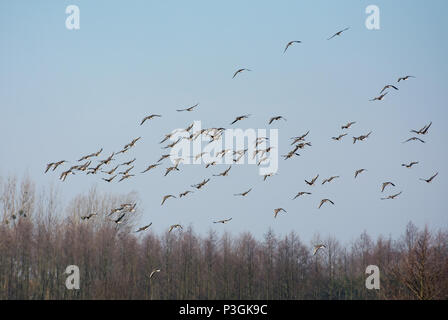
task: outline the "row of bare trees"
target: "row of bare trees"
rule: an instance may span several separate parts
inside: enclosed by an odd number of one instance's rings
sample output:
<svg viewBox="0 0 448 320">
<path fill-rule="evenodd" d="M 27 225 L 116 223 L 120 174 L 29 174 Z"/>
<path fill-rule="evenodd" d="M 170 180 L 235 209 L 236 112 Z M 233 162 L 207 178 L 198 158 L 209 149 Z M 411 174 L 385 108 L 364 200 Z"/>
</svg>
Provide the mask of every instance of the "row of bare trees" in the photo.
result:
<svg viewBox="0 0 448 320">
<path fill-rule="evenodd" d="M 317 235 L 312 243 L 325 243 L 327 248 L 313 257 L 311 245 L 303 243 L 295 232 L 279 238 L 269 229 L 262 239 L 256 239 L 248 232 L 235 237 L 225 233 L 219 237 L 213 230 L 204 236 L 197 235 L 191 228 L 158 235 L 149 230 L 141 235 L 133 233 L 139 212 L 132 213 L 118 227 L 104 215 L 122 202 L 138 202 L 137 194 L 119 195 L 102 194 L 93 188 L 87 194 L 76 197 L 67 206 L 63 206 L 54 188 L 37 192 L 33 183 L 27 178 L 20 181 L 12 177 L 0 181 L 0 299 L 448 299 L 448 230 L 431 231 L 426 228 L 419 230 L 410 222 L 400 239 L 379 237 L 375 242 L 364 232 L 352 243 L 344 245 L 331 236 L 321 240 Z M 80 271 L 80 290 L 68 290 L 65 285 L 66 277 L 65 270 L 68 265 L 77 265 Z M 367 265 L 378 265 L 380 272 L 380 290 L 368 290 L 365 285 Z M 98 217 L 83 221 L 79 217 L 98 211 Z M 150 279 L 149 274 L 155 268 L 162 270 Z"/>
</svg>

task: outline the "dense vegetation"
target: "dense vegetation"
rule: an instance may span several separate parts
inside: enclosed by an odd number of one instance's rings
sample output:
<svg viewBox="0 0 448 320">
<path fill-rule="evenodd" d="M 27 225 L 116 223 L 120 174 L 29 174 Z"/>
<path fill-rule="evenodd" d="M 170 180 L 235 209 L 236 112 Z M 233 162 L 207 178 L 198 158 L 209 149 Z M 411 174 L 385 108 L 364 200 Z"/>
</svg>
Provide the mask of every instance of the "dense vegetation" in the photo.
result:
<svg viewBox="0 0 448 320">
<path fill-rule="evenodd" d="M 218 237 L 212 230 L 205 236 L 199 236 L 190 228 L 160 235 L 153 234 L 150 229 L 140 234 L 134 233 L 133 221 L 138 212 L 133 213 L 119 227 L 102 215 L 82 222 L 80 217 L 93 211 L 108 212 L 115 206 L 123 202 L 137 201 L 135 194 L 120 196 L 99 194 L 94 188 L 88 194 L 77 197 L 63 209 L 55 191 L 36 192 L 33 184 L 25 178 L 20 184 L 15 178 L 1 182 L 0 221 L 0 299 L 382 299 L 448 299 L 448 230 L 430 231 L 426 228 L 419 230 L 410 222 L 402 237 L 396 240 L 380 237 L 374 242 L 365 232 L 350 244 L 342 245 L 332 237 L 315 240 L 326 244 L 327 248 L 312 256 L 312 245 L 305 245 L 294 232 L 280 239 L 268 230 L 263 239 L 257 240 L 249 232 L 236 237 L 225 234 Z M 366 268 L 370 264 L 377 265 L 381 273 L 381 290 L 369 290 L 365 288 Z M 67 290 L 65 283 L 67 276 L 64 272 L 68 265 L 77 265 L 80 269 L 80 290 Z M 149 281 L 149 274 L 155 268 L 162 269 Z"/>
</svg>

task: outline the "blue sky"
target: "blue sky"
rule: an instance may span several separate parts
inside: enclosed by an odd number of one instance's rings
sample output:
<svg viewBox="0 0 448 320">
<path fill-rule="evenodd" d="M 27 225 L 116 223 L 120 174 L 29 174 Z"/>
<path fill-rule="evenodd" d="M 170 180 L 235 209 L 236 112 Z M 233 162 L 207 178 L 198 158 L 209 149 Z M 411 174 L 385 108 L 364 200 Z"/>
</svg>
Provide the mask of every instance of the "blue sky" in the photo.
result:
<svg viewBox="0 0 448 320">
<path fill-rule="evenodd" d="M 445 141 L 448 137 L 446 100 L 448 65 L 448 29 L 445 19 L 448 3 L 444 1 L 220 1 L 1 1 L 0 6 L 0 134 L 0 176 L 28 174 L 40 185 L 56 184 L 67 199 L 96 185 L 100 190 L 125 193 L 137 190 L 144 213 L 141 223 L 153 222 L 154 231 L 162 232 L 172 223 L 192 224 L 196 231 L 205 232 L 211 228 L 236 233 L 249 230 L 259 237 L 270 227 L 280 235 L 294 230 L 307 241 L 316 233 L 335 236 L 341 240 L 350 240 L 365 230 L 372 235 L 399 235 L 410 220 L 419 226 L 444 227 L 448 225 L 447 204 L 443 201 L 448 185 L 444 172 L 448 157 Z M 203 190 L 183 199 L 168 201 L 164 207 L 160 206 L 162 196 L 169 193 L 178 194 L 193 184 L 222 171 L 227 165 L 206 169 L 202 166 L 181 166 L 181 172 L 163 177 L 164 167 L 121 183 L 107 184 L 97 176 L 71 176 L 62 184 L 56 174 L 43 174 L 46 163 L 62 159 L 73 160 L 104 147 L 104 155 L 116 151 L 135 137 L 142 136 L 142 141 L 119 161 L 135 158 L 137 171 L 158 160 L 163 152 L 158 143 L 165 133 L 200 119 L 203 127 L 226 127 L 239 114 L 253 115 L 239 124 L 241 128 L 279 128 L 280 154 L 288 152 L 288 138 L 310 131 L 309 139 L 313 145 L 298 158 L 280 162 L 279 174 L 264 183 L 255 166 L 235 166 L 228 177 L 215 178 Z M 290 201 L 298 191 L 310 191 L 303 181 L 317 174 L 322 178 L 339 174 L 341 178 L 329 184 L 312 187 L 313 196 Z M 65 28 L 65 7 L 73 4 L 80 7 L 80 30 L 70 31 Z M 387 84 L 396 84 L 398 77 L 409 74 L 417 77 L 398 84 L 400 91 L 391 93 L 382 102 L 368 102 Z M 370 3 L 380 7 L 381 30 L 367 30 L 365 9 Z M 409 130 L 421 128 L 430 121 L 434 121 L 425 143 L 400 143 L 410 136 Z M 396 201 L 381 201 L 380 184 L 388 179 L 398 185 L 391 192 L 404 191 Z M 345 140 L 338 143 L 330 140 L 347 121 L 356 121 Z M 353 145 L 350 137 L 372 131 L 373 135 L 365 142 Z M 152 112 L 164 116 L 140 127 L 139 121 Z M 267 127 L 267 120 L 273 115 L 282 115 L 289 120 Z M 178 113 L 174 110 L 197 103 L 201 105 L 193 113 Z M 320 199 L 329 197 L 337 204 L 317 210 Z M 232 80 L 233 72 L 241 66 L 253 70 Z M 302 40 L 302 44 L 293 46 L 283 55 L 283 49 L 289 40 Z M 430 185 L 418 180 L 437 172 L 439 176 Z M 232 195 L 250 188 L 254 189 L 246 199 L 236 198 Z M 328 36 L 346 27 L 351 28 L 340 37 L 327 41 Z M 273 208 L 284 207 L 289 213 L 274 219 Z M 419 165 L 409 170 L 401 167 L 401 162 L 420 161 Z M 228 225 L 212 225 L 212 220 L 233 217 Z M 352 174 L 360 167 L 369 171 L 355 181 Z"/>
</svg>

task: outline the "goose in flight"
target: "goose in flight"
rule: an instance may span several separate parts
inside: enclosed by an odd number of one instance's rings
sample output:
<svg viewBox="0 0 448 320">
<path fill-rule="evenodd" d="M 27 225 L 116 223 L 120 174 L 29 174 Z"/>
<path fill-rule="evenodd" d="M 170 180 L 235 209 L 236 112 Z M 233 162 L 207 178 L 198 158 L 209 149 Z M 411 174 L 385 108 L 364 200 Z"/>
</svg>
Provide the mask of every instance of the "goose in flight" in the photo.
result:
<svg viewBox="0 0 448 320">
<path fill-rule="evenodd" d="M 403 163 L 402 166 L 407 168 L 411 168 L 412 166 L 417 164 L 420 162 L 416 161 L 418 162 L 415 161 L 413 161 L 408 164 Z"/>
<path fill-rule="evenodd" d="M 47 173 L 50 168 L 54 166 L 55 163 L 53 162 L 49 163 L 48 163 L 46 167 L 45 173 Z"/>
<path fill-rule="evenodd" d="M 112 153 L 109 157 L 105 159 L 100 161 L 100 163 L 104 164 L 105 165 L 109 164 L 113 159 L 114 161 L 113 157 L 115 154 L 115 152 L 112 152 Z"/>
<path fill-rule="evenodd" d="M 263 181 L 267 181 L 265 180 L 269 177 L 272 177 L 274 174 L 272 171 L 271 173 L 265 174 L 263 177 Z"/>
<path fill-rule="evenodd" d="M 327 40 L 331 40 L 333 38 L 337 36 L 339 36 L 344 32 L 350 29 L 348 28 L 350 27 L 348 27 L 344 29 L 335 33 L 334 35 L 327 39 Z"/>
<path fill-rule="evenodd" d="M 117 167 L 110 169 L 112 170 L 106 171 L 102 171 L 102 172 L 107 174 L 110 175 L 111 175 L 118 169 L 119 165 L 115 166 Z"/>
<path fill-rule="evenodd" d="M 295 150 L 293 150 L 289 152 L 285 155 L 282 155 L 282 158 L 283 156 L 285 160 L 292 158 L 294 155 L 299 156 L 300 156 L 300 154 L 295 152 Z"/>
<path fill-rule="evenodd" d="M 311 181 L 309 181 L 305 180 L 305 181 L 309 186 L 313 186 L 316 180 L 318 179 L 319 175 L 319 173 L 317 176 L 311 179 Z"/>
<path fill-rule="evenodd" d="M 145 226 L 141 227 L 137 230 L 135 232 L 137 233 L 143 231 L 144 231 L 152 225 L 152 221 L 151 223 Z"/>
<path fill-rule="evenodd" d="M 135 167 L 133 166 L 130 167 L 124 171 L 118 173 L 124 175 L 130 174 L 128 173 Z"/>
<path fill-rule="evenodd" d="M 195 185 L 190 186 L 193 187 L 197 189 L 200 189 L 206 184 L 210 181 L 210 177 L 209 179 L 205 179 L 201 182 Z"/>
<path fill-rule="evenodd" d="M 140 126 L 144 124 L 147 120 L 150 120 L 156 117 L 161 117 L 161 115 L 157 114 L 150 114 L 152 115 L 145 116 L 142 120 L 140 124 Z"/>
<path fill-rule="evenodd" d="M 120 182 L 131 177 L 136 176 L 133 174 L 126 174 L 122 175 L 122 176 L 118 182 Z"/>
<path fill-rule="evenodd" d="M 192 110 L 200 104 L 198 103 L 196 103 L 196 104 L 190 107 L 183 109 L 175 110 L 178 112 L 188 111 L 189 112 L 194 111 Z M 189 131 L 189 128 L 188 130 L 186 129 L 185 131 Z"/>
<path fill-rule="evenodd" d="M 162 155 L 161 158 L 156 162 L 158 163 L 167 158 L 170 157 L 170 154 L 164 154 L 166 155 Z"/>
<path fill-rule="evenodd" d="M 173 224 L 175 225 L 171 225 L 168 232 L 170 232 L 174 229 L 181 229 L 182 231 L 183 227 L 179 224 Z"/>
<path fill-rule="evenodd" d="M 205 165 L 205 168 L 208 168 L 209 166 L 213 166 L 217 164 L 217 162 L 215 161 L 208 163 Z"/>
<path fill-rule="evenodd" d="M 384 99 L 384 97 L 389 93 L 387 92 L 384 93 L 379 96 L 369 100 L 370 101 L 380 101 Z"/>
<path fill-rule="evenodd" d="M 152 164 L 150 165 L 143 171 L 140 173 L 145 173 L 152 169 L 153 169 L 160 165 L 160 163 L 155 163 L 157 164 Z"/>
<path fill-rule="evenodd" d="M 142 137 L 138 137 L 134 139 L 129 143 L 124 146 L 124 149 L 128 149 L 134 146 L 136 142 L 140 140 L 141 138 Z"/>
<path fill-rule="evenodd" d="M 161 205 L 163 205 L 166 200 L 170 198 L 177 198 L 173 195 L 169 194 L 170 195 L 165 195 L 163 198 Z"/>
<path fill-rule="evenodd" d="M 179 198 L 181 198 L 185 196 L 190 193 L 193 193 L 193 191 L 188 190 L 184 192 L 179 194 Z"/>
<path fill-rule="evenodd" d="M 224 224 L 232 220 L 232 218 L 227 219 L 221 220 L 220 220 L 212 222 L 214 223 L 217 224 L 215 223 L 220 223 Z"/>
<path fill-rule="evenodd" d="M 348 134 L 346 133 L 342 134 L 341 134 L 337 137 L 332 137 L 332 139 L 336 141 L 340 141 L 341 139 L 342 138 Z"/>
<path fill-rule="evenodd" d="M 286 118 L 285 118 L 282 116 L 275 116 L 271 118 L 270 117 L 269 124 L 269 125 L 272 124 L 273 121 L 277 121 L 281 119 L 284 119 L 282 120 L 287 121 Z"/>
<path fill-rule="evenodd" d="M 232 79 L 234 78 L 240 73 L 244 71 L 251 71 L 250 69 L 244 68 L 240 68 L 242 69 L 238 69 L 234 74 L 232 78 Z"/>
<path fill-rule="evenodd" d="M 165 173 L 164 176 L 167 176 L 171 171 L 175 170 L 180 171 L 177 167 L 177 165 L 170 167 L 167 168 Z"/>
<path fill-rule="evenodd" d="M 135 157 L 134 159 L 127 162 L 125 162 L 119 165 L 122 166 L 130 166 L 134 161 L 135 163 L 136 159 Z"/>
<path fill-rule="evenodd" d="M 391 195 L 387 197 L 381 198 L 381 200 L 383 200 L 394 199 L 399 196 L 402 192 L 399 192 L 399 193 Z"/>
<path fill-rule="evenodd" d="M 154 275 L 154 274 L 159 272 L 162 270 L 158 269 L 154 269 L 150 274 L 149 279 L 151 279 Z"/>
<path fill-rule="evenodd" d="M 244 192 L 236 194 L 233 195 L 236 196 L 240 196 L 244 197 L 248 195 L 247 194 L 253 189 L 251 187 L 250 189 Z"/>
<path fill-rule="evenodd" d="M 63 160 L 61 161 L 60 161 L 52 163 L 47 164 L 47 169 L 46 167 L 45 173 L 47 173 L 50 168 L 53 167 L 52 171 L 55 171 L 57 167 L 64 163 L 68 162 L 64 160 Z"/>
<path fill-rule="evenodd" d="M 103 150 L 103 148 L 102 148 L 98 151 L 82 157 L 77 161 L 80 162 L 84 160 L 86 160 L 92 157 L 96 157 L 100 155 L 100 154 Z"/>
<path fill-rule="evenodd" d="M 428 131 L 428 130 L 431 126 L 432 125 L 432 121 L 427 125 L 426 125 L 422 128 L 419 130 L 411 130 L 410 132 L 414 133 L 419 134 L 425 135 Z"/>
<path fill-rule="evenodd" d="M 295 40 L 293 41 L 288 42 L 284 50 L 284 54 L 290 46 L 296 43 L 301 43 L 301 41 Z"/>
<path fill-rule="evenodd" d="M 417 137 L 412 137 L 408 139 L 402 142 L 402 143 L 406 143 L 410 141 L 420 141 L 421 143 L 425 143 L 425 141 Z"/>
<path fill-rule="evenodd" d="M 322 185 L 323 185 L 328 182 L 328 183 L 332 181 L 334 179 L 339 178 L 339 176 L 330 176 L 332 177 L 323 180 Z"/>
<path fill-rule="evenodd" d="M 313 251 L 313 256 L 317 254 L 316 253 L 320 250 L 319 249 L 325 248 L 327 247 L 323 244 L 317 244 L 319 245 L 315 245 Z"/>
<path fill-rule="evenodd" d="M 274 218 L 276 218 L 278 214 L 278 213 L 282 212 L 282 211 L 286 213 L 287 211 L 282 208 L 277 208 L 275 209 L 274 210 Z"/>
<path fill-rule="evenodd" d="M 395 187 L 395 184 L 389 181 L 382 183 L 381 192 L 383 192 L 388 185 L 390 185 L 394 187 Z"/>
<path fill-rule="evenodd" d="M 438 174 L 438 172 L 434 174 L 434 175 L 427 179 L 420 178 L 420 180 L 424 181 L 428 183 L 430 183 Z"/>
<path fill-rule="evenodd" d="M 397 82 L 399 82 L 403 80 L 404 81 L 409 79 L 410 78 L 415 78 L 415 76 L 413 76 L 407 75 L 409 76 L 401 77 L 399 78 Z"/>
<path fill-rule="evenodd" d="M 125 217 L 126 213 L 126 212 L 124 213 L 117 218 L 117 219 L 113 220 L 111 220 L 117 224 L 119 224 L 123 222 L 123 218 Z"/>
<path fill-rule="evenodd" d="M 354 178 L 356 179 L 359 174 L 365 171 L 367 171 L 367 169 L 358 169 L 360 170 L 356 170 L 355 173 Z"/>
<path fill-rule="evenodd" d="M 69 170 L 62 172 L 62 174 L 60 176 L 60 180 L 65 181 L 65 180 L 67 177 L 68 176 L 71 174 L 75 175 L 73 174 L 75 174 L 70 168 Z"/>
<path fill-rule="evenodd" d="M 165 134 L 165 135 L 163 139 L 158 143 L 161 144 L 168 140 L 169 139 L 173 136 L 175 132 L 171 132 L 173 133 Z"/>
<path fill-rule="evenodd" d="M 358 141 L 362 141 L 368 138 L 372 132 L 370 131 L 368 134 L 359 136 L 360 137 L 353 137 L 353 144 L 355 144 L 357 140 Z"/>
<path fill-rule="evenodd" d="M 292 200 L 294 200 L 298 197 L 302 196 L 303 195 L 310 195 L 313 193 L 307 192 L 298 192 Z"/>
<path fill-rule="evenodd" d="M 343 125 L 342 124 L 341 129 L 349 129 L 352 125 L 356 123 L 354 120 L 353 122 L 349 122 L 345 125 Z"/>
<path fill-rule="evenodd" d="M 303 141 L 304 141 L 305 137 L 309 134 L 310 131 L 309 130 L 304 134 L 300 136 L 296 137 L 289 138 L 293 140 L 295 141 L 290 145 L 292 145 L 298 142 Z"/>
<path fill-rule="evenodd" d="M 165 149 L 172 148 L 183 139 L 181 138 L 179 138 L 179 139 L 170 144 L 169 144 L 162 149 Z"/>
<path fill-rule="evenodd" d="M 384 86 L 382 90 L 381 89 L 380 94 L 382 94 L 384 90 L 392 88 L 392 89 L 399 90 L 398 88 L 392 85 L 388 85 Z"/>
<path fill-rule="evenodd" d="M 109 178 L 102 178 L 103 180 L 109 183 L 113 180 L 114 180 L 115 177 L 117 177 L 117 175 L 115 175 Z"/>
<path fill-rule="evenodd" d="M 322 199 L 320 203 L 318 208 L 320 209 L 323 204 L 327 202 L 332 203 L 330 204 L 335 205 L 334 202 L 329 199 Z"/>
<path fill-rule="evenodd" d="M 101 163 L 99 163 L 96 167 L 88 168 L 90 171 L 86 173 L 89 174 L 97 174 L 103 164 Z"/>
<path fill-rule="evenodd" d="M 92 213 L 90 214 L 85 216 L 81 216 L 81 219 L 84 220 L 88 220 L 93 217 L 98 215 L 96 214 L 98 213 Z"/>
<path fill-rule="evenodd" d="M 230 171 L 231 167 L 230 165 L 226 170 L 221 173 L 220 173 L 216 175 L 212 175 L 215 176 L 227 176 L 229 171 Z"/>
<path fill-rule="evenodd" d="M 268 157 L 267 156 L 262 158 L 257 162 L 257 166 L 260 166 L 264 161 L 268 160 Z"/>
<path fill-rule="evenodd" d="M 242 121 L 240 120 L 246 119 L 251 115 L 250 114 L 244 115 L 236 117 L 234 121 L 229 124 L 231 125 L 237 122 L 238 121 Z"/>
</svg>

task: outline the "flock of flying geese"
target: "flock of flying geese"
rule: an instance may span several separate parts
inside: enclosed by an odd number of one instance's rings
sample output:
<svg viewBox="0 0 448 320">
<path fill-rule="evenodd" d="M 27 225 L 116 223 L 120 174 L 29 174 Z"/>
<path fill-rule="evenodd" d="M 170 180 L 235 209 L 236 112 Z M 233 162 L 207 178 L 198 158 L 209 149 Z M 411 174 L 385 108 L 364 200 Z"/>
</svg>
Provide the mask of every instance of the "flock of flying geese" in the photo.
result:
<svg viewBox="0 0 448 320">
<path fill-rule="evenodd" d="M 65 181 L 69 175 L 74 175 L 84 171 L 87 175 L 102 173 L 107 175 L 101 179 L 110 184 L 116 177 L 119 182 L 135 176 L 134 166 L 135 158 L 106 168 L 121 154 L 127 153 L 142 137 L 137 137 L 127 144 L 119 152 L 113 152 L 104 159 L 99 159 L 96 164 L 92 166 L 93 158 L 98 158 L 103 152 L 102 148 L 96 152 L 82 156 L 77 162 L 81 163 L 72 166 L 60 174 L 60 180 Z M 209 128 L 193 132 L 193 123 L 183 130 L 190 135 L 183 137 L 162 148 L 169 149 L 175 146 L 182 139 L 194 140 L 201 136 L 207 136 L 211 142 L 219 140 L 225 128 Z M 118 225 L 124 221 L 125 216 L 136 211 L 136 204 L 124 203 L 107 214 L 108 219 Z M 311 142 L 305 141 L 310 131 L 298 136 L 292 137 L 291 150 L 283 156 L 285 160 L 301 155 L 297 152 L 311 146 Z M 258 166 L 266 160 L 265 156 L 273 147 L 257 150 L 258 146 L 269 139 L 265 137 L 256 138 L 254 157 L 259 156 Z M 423 136 L 427 134 L 432 122 L 417 130 L 410 130 L 414 135 L 402 143 L 417 141 L 425 143 L 419 136 Z M 221 151 L 216 155 L 223 157 L 228 153 L 232 153 L 234 157 L 234 163 L 239 163 L 242 157 L 246 154 L 248 149 L 239 150 L 235 151 L 227 149 Z M 388 84 L 383 87 L 378 96 L 369 101 L 382 101 L 390 90 L 398 91 L 399 89 L 396 85 Z M 161 165 L 164 160 L 170 157 L 170 152 L 162 155 L 158 161 L 150 164 L 140 173 L 144 174 Z M 348 135 L 347 131 L 357 122 L 353 121 L 341 126 L 344 133 L 330 138 L 335 141 L 339 141 Z M 184 159 L 180 158 L 174 161 L 174 165 L 166 168 L 164 176 L 179 170 L 178 165 Z M 54 171 L 68 160 L 47 163 L 45 174 L 50 170 Z M 140 122 L 140 126 L 152 120 L 163 116 L 159 114 L 151 114 L 143 118 Z M 199 190 L 205 186 L 212 178 L 207 178 L 198 183 L 190 186 L 194 189 Z M 371 131 L 363 135 L 353 137 L 353 143 L 365 141 L 372 133 Z M 326 198 L 321 200 L 318 206 L 319 209 L 326 204 L 335 206 L 335 202 Z M 302 43 L 301 41 L 295 40 L 287 43 L 282 53 L 286 53 L 291 46 Z M 200 105 L 198 103 L 190 107 L 176 110 L 178 112 L 192 112 Z M 309 180 L 305 180 L 306 185 L 311 187 L 317 183 L 319 174 Z M 231 125 L 250 117 L 250 114 L 237 116 L 230 124 Z M 395 187 L 394 183 L 386 180 L 381 187 L 381 193 L 387 188 Z M 401 191 L 381 198 L 381 200 L 390 200 L 395 199 L 402 193 Z M 232 167 L 231 165 L 221 173 L 212 175 L 218 177 L 224 177 L 228 175 Z M 278 120 L 286 120 L 283 116 L 277 115 L 268 120 L 269 125 Z M 331 183 L 340 176 L 332 176 L 322 180 L 321 184 Z M 232 79 L 246 71 L 252 71 L 247 68 L 241 68 L 234 72 Z M 288 212 L 283 208 L 275 208 L 273 218 L 277 218 L 278 214 Z M 171 193 L 162 197 L 161 206 L 169 199 L 177 197 Z M 314 245 L 313 256 L 321 249 L 326 248 L 324 244 Z M 300 191 L 291 200 L 313 193 L 306 191 Z M 246 197 L 252 190 L 251 188 L 243 192 L 234 194 L 234 196 Z M 353 173 L 355 179 L 368 169 L 360 168 Z M 169 232 L 184 228 L 179 224 L 174 224 L 169 227 Z M 328 40 L 334 39 L 350 28 L 345 28 L 331 36 Z M 224 224 L 230 222 L 232 218 L 212 221 L 217 224 Z M 137 233 L 147 230 L 153 223 L 137 228 Z M 89 220 L 98 214 L 92 213 L 81 217 L 82 220 Z M 195 191 L 187 190 L 178 194 L 179 199 Z M 416 77 L 407 75 L 398 79 L 397 83 Z M 165 135 L 160 144 L 165 142 L 173 136 L 174 132 Z M 409 169 L 420 162 L 413 161 L 408 164 L 401 165 Z M 427 179 L 419 178 L 429 184 L 439 173 L 435 174 Z M 216 165 L 216 161 L 205 164 L 206 168 Z M 196 161 L 205 154 L 204 152 L 194 156 Z M 263 176 L 264 181 L 275 173 L 270 173 Z M 150 278 L 157 272 L 161 269 L 154 269 L 150 276 Z"/>
</svg>

